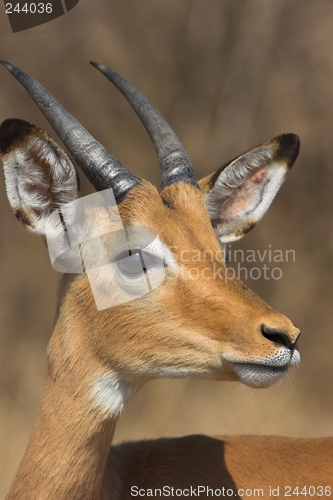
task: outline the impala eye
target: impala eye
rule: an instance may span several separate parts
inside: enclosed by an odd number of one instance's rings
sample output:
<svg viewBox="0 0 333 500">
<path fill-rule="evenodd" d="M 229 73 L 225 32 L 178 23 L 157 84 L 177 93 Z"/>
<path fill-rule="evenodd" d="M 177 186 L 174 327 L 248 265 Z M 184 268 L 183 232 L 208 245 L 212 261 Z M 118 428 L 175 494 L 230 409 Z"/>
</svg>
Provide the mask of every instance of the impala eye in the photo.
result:
<svg viewBox="0 0 333 500">
<path fill-rule="evenodd" d="M 117 264 L 119 269 L 122 274 L 129 278 L 136 278 L 142 275 L 152 268 L 156 267 L 160 267 L 164 265 L 162 260 L 158 258 L 147 252 L 138 249 L 130 251 L 130 256 L 127 251 L 119 255 L 117 259 Z"/>
</svg>

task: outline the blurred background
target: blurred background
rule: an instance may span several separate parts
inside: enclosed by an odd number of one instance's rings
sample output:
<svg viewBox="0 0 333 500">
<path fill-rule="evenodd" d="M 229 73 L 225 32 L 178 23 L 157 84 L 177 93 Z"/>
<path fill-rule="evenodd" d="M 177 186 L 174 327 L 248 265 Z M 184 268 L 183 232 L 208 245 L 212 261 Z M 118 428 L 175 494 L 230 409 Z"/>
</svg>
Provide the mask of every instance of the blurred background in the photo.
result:
<svg viewBox="0 0 333 500">
<path fill-rule="evenodd" d="M 237 384 L 183 380 L 150 382 L 133 400 L 120 419 L 115 441 L 196 433 L 219 434 L 281 434 L 293 436 L 321 436 L 333 433 L 332 293 L 333 289 L 333 165 L 333 3 L 328 0 L 146 0 L 82 1 L 73 10 L 53 22 L 13 35 L 3 5 L 0 14 L 0 55 L 30 73 L 58 98 L 86 128 L 133 172 L 159 185 L 160 175 L 155 153 L 142 125 L 125 100 L 106 79 L 88 64 L 91 59 L 113 68 L 141 89 L 156 105 L 179 135 L 200 177 L 206 175 L 228 160 L 263 141 L 284 132 L 295 132 L 301 137 L 301 153 L 290 175 L 263 221 L 235 248 L 295 250 L 295 262 L 278 263 L 284 273 L 280 280 L 248 279 L 247 284 L 273 307 L 289 316 L 302 331 L 300 343 L 302 363 L 283 383 L 266 390 L 253 390 Z M 24 231 L 11 212 L 1 180 L 0 192 L 0 499 L 4 498 L 27 443 L 37 411 L 46 372 L 45 350 L 52 331 L 58 275 L 51 267 L 47 251 L 40 239 Z M 0 68 L 0 121 L 12 117 L 26 119 L 55 135 L 29 96 L 4 68 Z M 91 187 L 83 180 L 83 193 L 91 193 Z"/>
</svg>

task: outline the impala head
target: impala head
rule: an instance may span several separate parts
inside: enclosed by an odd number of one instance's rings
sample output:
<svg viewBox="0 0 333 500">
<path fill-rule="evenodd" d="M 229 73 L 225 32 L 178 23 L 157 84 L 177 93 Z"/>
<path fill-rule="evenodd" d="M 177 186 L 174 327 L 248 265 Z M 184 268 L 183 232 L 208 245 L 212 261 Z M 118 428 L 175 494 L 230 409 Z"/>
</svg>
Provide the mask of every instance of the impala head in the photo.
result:
<svg viewBox="0 0 333 500">
<path fill-rule="evenodd" d="M 152 377 L 200 377 L 219 380 L 238 380 L 253 387 L 265 387 L 275 382 L 300 360 L 295 347 L 299 332 L 285 316 L 273 310 L 237 279 L 229 277 L 220 256 L 222 243 L 235 241 L 251 230 L 265 213 L 298 154 L 299 140 L 294 134 L 285 134 L 268 141 L 242 155 L 197 183 L 192 165 L 178 138 L 157 110 L 137 89 L 111 70 L 93 63 L 123 93 L 143 122 L 154 144 L 162 170 L 162 189 L 160 193 L 150 183 L 132 175 L 113 157 L 36 81 L 11 64 L 3 62 L 5 66 L 28 91 L 66 146 L 71 155 L 99 192 L 112 188 L 124 230 L 120 239 L 105 239 L 95 247 L 97 261 L 100 247 L 109 254 L 108 266 L 96 265 L 98 272 L 97 284 L 101 283 L 102 295 L 107 298 L 119 290 L 126 290 L 126 299 L 112 307 L 97 307 L 88 272 L 65 274 L 61 281 L 56 326 L 49 348 L 49 365 L 53 378 L 65 368 L 77 379 L 89 385 L 96 402 L 109 411 L 107 399 L 109 390 L 118 392 L 119 400 L 113 410 L 119 411 L 132 388 Z M 49 215 L 80 196 L 76 170 L 66 153 L 42 130 L 22 120 L 10 119 L 1 124 L 0 147 L 9 202 L 16 216 L 25 228 L 46 237 Z M 98 224 L 104 234 L 109 234 L 107 217 L 98 217 L 87 222 L 89 231 Z M 135 236 L 135 227 L 149 228 L 147 238 Z M 191 262 L 187 255 L 196 251 L 196 262 Z M 128 233 L 134 235 L 128 244 Z"/>
</svg>

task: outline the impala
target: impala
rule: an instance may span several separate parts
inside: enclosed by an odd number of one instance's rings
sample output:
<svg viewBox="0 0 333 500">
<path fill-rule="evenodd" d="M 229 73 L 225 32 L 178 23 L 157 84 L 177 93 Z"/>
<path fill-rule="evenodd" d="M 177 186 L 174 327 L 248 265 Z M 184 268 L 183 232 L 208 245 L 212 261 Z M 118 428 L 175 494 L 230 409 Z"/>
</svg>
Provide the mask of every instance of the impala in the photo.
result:
<svg viewBox="0 0 333 500">
<path fill-rule="evenodd" d="M 288 438 L 246 436 L 219 438 L 196 436 L 124 444 L 110 448 L 117 420 L 130 398 L 146 381 L 158 377 L 191 377 L 241 382 L 253 387 L 266 387 L 282 378 L 291 366 L 300 363 L 296 343 L 299 333 L 288 318 L 275 311 L 228 272 L 217 256 L 221 254 L 221 245 L 238 239 L 251 230 L 265 213 L 299 153 L 299 139 L 293 134 L 281 135 L 245 153 L 197 183 L 192 165 L 178 138 L 154 106 L 130 83 L 104 66 L 93 63 L 126 97 L 146 127 L 157 153 L 162 173 L 162 189 L 160 193 L 149 183 L 131 174 L 92 137 L 53 96 L 31 77 L 8 62 L 1 62 L 26 89 L 64 143 L 72 157 L 93 184 L 102 200 L 116 200 L 108 217 L 100 202 L 84 217 L 81 228 L 87 238 L 70 245 L 83 267 L 76 269 L 70 256 L 60 260 L 64 252 L 52 252 L 51 236 L 70 236 L 72 223 L 77 221 L 77 204 L 81 203 L 76 170 L 68 156 L 43 130 L 22 120 L 11 119 L 1 123 L 0 148 L 9 202 L 17 218 L 26 228 L 47 240 L 52 262 L 67 271 L 61 278 L 55 326 L 47 351 L 48 369 L 45 388 L 33 433 L 7 499 L 117 499 L 166 494 L 181 496 L 233 495 L 237 498 L 246 494 L 245 489 L 262 488 L 265 498 L 286 494 L 285 487 L 304 486 L 316 488 L 308 493 L 318 497 L 332 482 L 332 440 L 299 440 Z M 181 257 L 194 249 L 203 257 L 196 265 L 196 280 L 190 273 L 193 263 Z M 85 244 L 90 239 L 98 242 L 88 252 Z M 96 283 L 90 278 L 96 271 L 99 275 Z M 100 306 L 96 285 L 104 300 Z M 126 298 L 114 300 L 120 290 Z M 213 272 L 216 265 L 223 270 L 223 274 Z M 86 266 L 87 256 L 95 265 Z M 54 213 L 58 222 L 52 225 Z"/>
</svg>

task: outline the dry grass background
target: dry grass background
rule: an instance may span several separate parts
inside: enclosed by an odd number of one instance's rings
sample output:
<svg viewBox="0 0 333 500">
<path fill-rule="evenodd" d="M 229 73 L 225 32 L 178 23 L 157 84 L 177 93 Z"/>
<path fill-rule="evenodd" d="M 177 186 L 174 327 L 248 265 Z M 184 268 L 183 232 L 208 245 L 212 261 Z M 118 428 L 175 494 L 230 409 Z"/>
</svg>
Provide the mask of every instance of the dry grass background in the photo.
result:
<svg viewBox="0 0 333 500">
<path fill-rule="evenodd" d="M 282 280 L 247 281 L 249 285 L 276 309 L 288 315 L 303 330 L 300 346 L 303 357 L 302 365 L 281 385 L 260 392 L 236 384 L 190 381 L 161 381 L 148 384 L 134 399 L 120 420 L 116 440 L 194 433 L 253 433 L 317 436 L 333 433 L 332 357 L 333 343 L 332 325 L 333 175 L 333 3 L 329 0 L 215 0 L 93 0 L 82 0 L 70 13 L 46 25 L 13 35 L 2 6 L 0 26 L 0 56 L 20 66 L 46 86 L 85 125 L 87 129 L 132 171 L 158 184 L 159 172 L 154 151 L 139 120 L 120 94 L 88 62 L 92 59 L 110 66 L 130 80 L 149 96 L 176 130 L 188 151 L 199 175 L 203 175 L 245 150 L 280 133 L 292 131 L 301 136 L 301 154 L 294 169 L 264 220 L 238 247 L 246 249 L 295 249 L 297 262 L 284 264 Z M 52 330 L 57 273 L 51 269 L 46 249 L 39 239 L 25 232 L 14 218 L 7 203 L 3 182 L 0 183 L 0 498 L 4 497 L 26 446 L 36 414 L 45 374 L 45 349 Z M 5 70 L 0 70 L 0 120 L 10 117 L 23 118 L 45 128 L 54 136 L 42 115 L 22 88 Z M 84 183 L 85 194 L 91 189 Z"/>
</svg>

